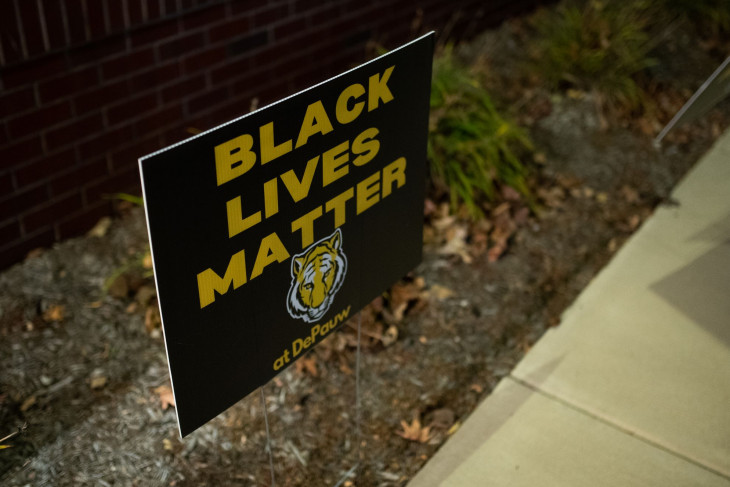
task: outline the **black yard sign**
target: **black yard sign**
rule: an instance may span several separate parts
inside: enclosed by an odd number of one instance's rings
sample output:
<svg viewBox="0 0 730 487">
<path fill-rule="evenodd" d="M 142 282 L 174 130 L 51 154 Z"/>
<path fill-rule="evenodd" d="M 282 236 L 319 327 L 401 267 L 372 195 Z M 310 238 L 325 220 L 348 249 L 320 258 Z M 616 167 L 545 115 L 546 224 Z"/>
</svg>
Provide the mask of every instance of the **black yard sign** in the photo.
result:
<svg viewBox="0 0 730 487">
<path fill-rule="evenodd" d="M 139 160 L 159 299 L 180 432 L 185 436 L 282 371 L 421 261 L 427 132 L 433 38 L 431 33 L 370 62 L 288 98 Z"/>
</svg>

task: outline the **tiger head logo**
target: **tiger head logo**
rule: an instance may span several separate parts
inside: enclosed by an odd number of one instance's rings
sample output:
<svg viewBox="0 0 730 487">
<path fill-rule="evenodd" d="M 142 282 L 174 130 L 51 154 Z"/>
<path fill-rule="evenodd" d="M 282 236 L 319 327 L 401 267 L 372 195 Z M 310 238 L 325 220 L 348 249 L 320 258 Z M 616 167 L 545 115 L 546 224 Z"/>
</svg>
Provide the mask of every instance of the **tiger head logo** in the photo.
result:
<svg viewBox="0 0 730 487">
<path fill-rule="evenodd" d="M 291 268 L 292 283 L 288 294 L 287 307 L 289 313 L 292 318 L 301 319 L 308 323 L 312 323 L 321 319 L 328 310 L 344 280 L 347 269 L 347 260 L 342 248 L 342 235 L 338 228 L 333 234 L 311 245 L 301 253 L 293 257 Z"/>
</svg>

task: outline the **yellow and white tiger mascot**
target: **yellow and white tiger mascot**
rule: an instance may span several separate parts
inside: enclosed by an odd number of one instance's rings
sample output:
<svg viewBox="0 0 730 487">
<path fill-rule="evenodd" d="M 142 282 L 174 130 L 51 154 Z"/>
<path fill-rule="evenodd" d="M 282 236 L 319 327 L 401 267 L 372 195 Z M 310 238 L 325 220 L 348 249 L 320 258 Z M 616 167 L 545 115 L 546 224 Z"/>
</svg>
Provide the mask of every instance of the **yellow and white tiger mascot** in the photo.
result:
<svg viewBox="0 0 730 487">
<path fill-rule="evenodd" d="M 333 234 L 313 244 L 300 254 L 293 256 L 291 270 L 292 281 L 287 300 L 287 308 L 290 316 L 312 323 L 321 319 L 328 310 L 336 294 L 343 283 L 347 269 L 347 260 L 342 248 L 342 236 L 338 228 Z"/>
</svg>

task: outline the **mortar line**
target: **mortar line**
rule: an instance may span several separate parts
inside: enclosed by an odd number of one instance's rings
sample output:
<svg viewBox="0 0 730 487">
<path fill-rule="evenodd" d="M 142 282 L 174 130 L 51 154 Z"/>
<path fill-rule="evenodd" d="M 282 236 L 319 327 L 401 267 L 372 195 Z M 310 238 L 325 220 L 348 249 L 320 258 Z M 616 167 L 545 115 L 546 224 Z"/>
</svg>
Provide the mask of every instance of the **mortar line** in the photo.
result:
<svg viewBox="0 0 730 487">
<path fill-rule="evenodd" d="M 620 432 L 628 435 L 650 446 L 661 450 L 675 457 L 690 463 L 700 468 L 729 481 L 730 481 L 730 476 L 681 453 L 659 443 L 638 433 L 616 423 L 607 418 L 584 409 L 580 406 L 525 381 L 510 374 L 508 378 L 526 388 L 566 407 L 583 415 L 598 421 Z"/>
</svg>

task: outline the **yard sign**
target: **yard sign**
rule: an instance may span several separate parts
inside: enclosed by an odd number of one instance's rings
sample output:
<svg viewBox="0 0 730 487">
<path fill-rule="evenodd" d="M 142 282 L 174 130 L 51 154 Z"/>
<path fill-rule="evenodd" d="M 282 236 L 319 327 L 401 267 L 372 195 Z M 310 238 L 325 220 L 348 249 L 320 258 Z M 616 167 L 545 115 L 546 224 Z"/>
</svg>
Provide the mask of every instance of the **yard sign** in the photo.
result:
<svg viewBox="0 0 730 487">
<path fill-rule="evenodd" d="M 301 356 L 415 266 L 421 259 L 423 208 L 433 34 L 428 34 L 368 63 L 276 103 L 139 160 L 161 314 L 180 432 L 185 436 L 263 384 Z"/>
</svg>

